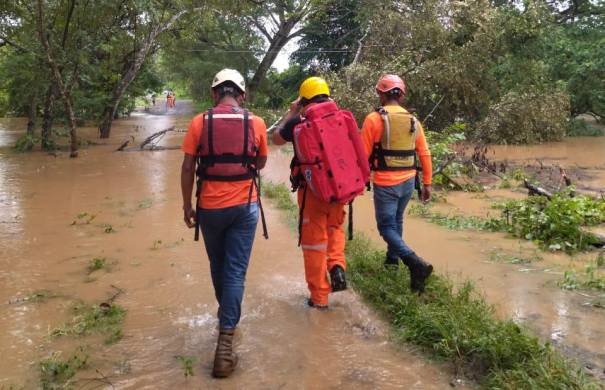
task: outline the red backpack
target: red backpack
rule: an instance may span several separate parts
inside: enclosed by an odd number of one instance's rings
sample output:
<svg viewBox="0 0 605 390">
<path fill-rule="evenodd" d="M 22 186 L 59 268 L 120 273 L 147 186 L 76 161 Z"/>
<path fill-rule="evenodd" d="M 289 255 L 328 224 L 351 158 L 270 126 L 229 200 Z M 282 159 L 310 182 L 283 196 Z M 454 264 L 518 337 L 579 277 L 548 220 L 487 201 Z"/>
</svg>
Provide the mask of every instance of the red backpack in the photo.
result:
<svg viewBox="0 0 605 390">
<path fill-rule="evenodd" d="M 306 183 L 316 196 L 327 202 L 336 202 L 342 204 L 350 203 L 354 198 L 363 193 L 369 178 L 370 172 L 368 160 L 361 140 L 356 122 L 351 112 L 339 109 L 333 101 L 315 104 L 307 109 L 304 120 L 294 128 L 294 144 L 300 172 Z"/>
</svg>

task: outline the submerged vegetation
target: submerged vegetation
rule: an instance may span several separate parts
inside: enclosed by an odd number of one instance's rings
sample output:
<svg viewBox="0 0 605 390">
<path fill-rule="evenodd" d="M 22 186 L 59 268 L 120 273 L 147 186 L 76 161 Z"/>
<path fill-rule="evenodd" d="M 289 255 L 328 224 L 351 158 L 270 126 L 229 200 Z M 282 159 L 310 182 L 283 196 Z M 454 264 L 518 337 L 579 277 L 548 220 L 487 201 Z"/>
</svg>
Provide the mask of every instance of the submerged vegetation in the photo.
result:
<svg viewBox="0 0 605 390">
<path fill-rule="evenodd" d="M 410 215 L 421 217 L 433 223 L 451 230 L 469 229 L 483 231 L 495 231 L 507 232 L 516 237 L 532 241 L 544 249 L 555 251 L 561 250 L 570 253 L 583 250 L 602 241 L 585 228 L 605 223 L 605 199 L 596 199 L 585 196 L 579 196 L 571 197 L 565 193 L 553 195 L 551 200 L 540 196 L 530 196 L 526 199 L 520 200 L 512 200 L 494 206 L 501 210 L 501 217 L 484 218 L 472 216 L 451 215 L 432 210 L 430 206 L 415 204 L 410 206 L 409 211 Z"/>
<path fill-rule="evenodd" d="M 112 344 L 122 339 L 122 324 L 127 310 L 114 303 L 89 304 L 81 303 L 74 306 L 73 310 L 74 316 L 69 322 L 51 331 L 51 336 L 56 337 L 69 335 L 82 336 L 98 333 L 105 335 L 105 344 Z"/>
<path fill-rule="evenodd" d="M 593 234 L 586 231 L 584 227 L 597 225 L 605 222 L 605 199 L 595 199 L 585 196 L 579 196 L 571 197 L 566 194 L 555 194 L 550 200 L 539 196 L 531 196 L 523 200 L 512 200 L 501 205 L 502 210 L 501 225 L 509 232 L 515 236 L 536 242 L 544 248 L 552 250 L 561 250 L 571 253 L 579 250 L 583 250 L 599 241 Z"/>
<path fill-rule="evenodd" d="M 67 360 L 62 360 L 60 354 L 56 352 L 49 357 L 40 361 L 39 365 L 40 383 L 43 390 L 54 390 L 71 388 L 69 385 L 71 379 L 75 376 L 78 371 L 87 367 L 89 357 L 81 346 Z"/>
<path fill-rule="evenodd" d="M 592 262 L 585 266 L 584 272 L 579 273 L 574 269 L 565 271 L 563 278 L 558 284 L 561 288 L 569 290 L 583 289 L 601 291 L 605 291 L 605 269 L 603 269 L 605 261 L 604 260 L 603 254 L 600 254 L 594 262 Z"/>
<path fill-rule="evenodd" d="M 183 369 L 183 374 L 186 378 L 194 375 L 193 367 L 197 359 L 194 357 L 178 355 L 174 358 L 181 363 L 182 371 Z"/>
<path fill-rule="evenodd" d="M 429 278 L 426 294 L 418 296 L 410 291 L 408 269 L 402 266 L 396 271 L 385 271 L 383 265 L 386 252 L 375 249 L 368 239 L 358 236 L 347 244 L 348 274 L 354 288 L 388 320 L 396 337 L 400 341 L 417 345 L 431 355 L 453 362 L 461 374 L 476 380 L 485 388 L 510 389 L 532 388 L 599 389 L 599 385 L 591 380 L 578 365 L 566 359 L 550 345 L 541 342 L 512 320 L 497 320 L 493 309 L 475 290 L 469 281 L 457 287 L 448 278 L 434 274 Z M 285 185 L 269 184 L 265 195 L 275 200 L 278 208 L 288 213 L 289 218 L 296 218 L 296 208 Z"/>
</svg>

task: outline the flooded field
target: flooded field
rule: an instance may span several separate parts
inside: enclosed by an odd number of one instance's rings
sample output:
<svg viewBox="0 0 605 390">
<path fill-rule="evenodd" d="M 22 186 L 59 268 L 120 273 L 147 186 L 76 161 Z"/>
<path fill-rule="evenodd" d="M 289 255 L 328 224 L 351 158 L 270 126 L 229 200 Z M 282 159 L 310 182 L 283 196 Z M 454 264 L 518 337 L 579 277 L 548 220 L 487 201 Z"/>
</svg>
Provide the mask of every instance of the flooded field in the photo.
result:
<svg viewBox="0 0 605 390">
<path fill-rule="evenodd" d="M 267 209 L 271 239 L 266 242 L 259 233 L 249 271 L 238 349 L 241 365 L 232 378 L 217 382 L 210 377 L 216 334 L 216 307 L 205 253 L 201 244 L 192 242 L 192 233 L 182 224 L 179 172 L 182 156 L 179 151 L 143 152 L 112 152 L 131 134 L 140 142 L 146 135 L 172 125 L 185 128 L 188 117 L 140 115 L 117 122 L 109 143 L 82 150 L 78 159 L 69 159 L 65 153 L 55 157 L 40 153 L 21 155 L 6 149 L 20 132 L 11 130 L 17 121 L 0 121 L 0 200 L 3 206 L 0 210 L 0 348 L 5 358 L 0 361 L 0 388 L 38 388 L 39 362 L 58 351 L 65 360 L 80 346 L 89 357 L 88 368 L 78 373 L 75 388 L 157 389 L 162 388 L 278 389 L 331 388 L 394 388 L 446 389 L 454 377 L 452 368 L 427 362 L 420 354 L 391 346 L 385 326 L 351 291 L 336 296 L 328 313 L 307 309 L 302 257 L 294 234 L 273 209 Z M 123 290 L 114 300 L 127 310 L 121 341 L 107 346 L 100 335 L 51 337 L 52 332 L 72 319 L 74 303 L 101 303 L 115 295 L 118 289 Z M 192 359 L 194 376 L 185 378 L 182 358 Z M 93 258 L 105 259 L 104 268 L 91 271 L 90 265 Z M 82 129 L 83 136 L 94 140 L 95 129 Z M 164 144 L 179 144 L 182 134 L 176 134 Z"/>
<path fill-rule="evenodd" d="M 258 234 L 251 260 L 238 347 L 241 365 L 232 378 L 221 381 L 211 380 L 210 373 L 216 336 L 216 307 L 206 257 L 201 243 L 195 243 L 182 222 L 179 173 L 182 156 L 178 150 L 150 152 L 113 152 L 131 134 L 139 142 L 152 133 L 172 125 L 184 129 L 190 116 L 149 115 L 141 113 L 117 122 L 111 140 L 82 150 L 78 159 L 40 153 L 14 154 L 9 148 L 24 127 L 21 119 L 0 119 L 0 329 L 0 351 L 5 352 L 0 364 L 0 388 L 38 388 L 38 362 L 59 351 L 66 359 L 81 345 L 89 356 L 89 368 L 77 374 L 77 388 L 204 388 L 293 389 L 315 388 L 396 389 L 447 389 L 456 375 L 451 367 L 430 363 L 414 350 L 403 350 L 388 342 L 388 327 L 350 291 L 334 295 L 331 310 L 325 313 L 307 309 L 301 250 L 296 245 L 296 236 L 274 209 L 267 207 L 270 241 Z M 435 265 L 436 271 L 459 280 L 472 278 L 502 317 L 511 317 L 590 367 L 596 376 L 605 376 L 605 310 L 586 305 L 594 295 L 561 290 L 555 285 L 572 261 L 580 265 L 595 254 L 572 257 L 539 251 L 533 244 L 500 234 L 445 230 L 416 217 L 406 217 L 405 238 L 417 252 Z M 99 303 L 112 298 L 127 311 L 121 341 L 105 346 L 102 336 L 52 337 L 53 330 L 70 321 L 76 302 Z M 548 146 L 496 149 L 496 154 L 511 159 L 551 159 L 588 168 L 597 174 L 605 169 L 605 138 L 579 138 Z M 451 193 L 439 208 L 444 212 L 484 216 L 492 199 L 522 197 L 524 193 L 511 190 L 490 190 L 483 194 Z M 374 222 L 371 192 L 355 202 L 355 226 L 382 246 Z M 272 148 L 265 179 L 287 183 L 290 154 L 284 149 Z M 537 259 L 528 264 L 506 264 L 497 254 Z M 192 358 L 194 376 L 186 378 L 181 358 Z M 161 142 L 165 145 L 178 145 L 183 135 L 177 132 Z M 93 258 L 104 259 L 104 267 L 93 271 L 89 268 Z M 84 137 L 99 143 L 92 128 L 80 131 Z M 594 176 L 594 184 L 605 188 L 605 182 Z"/>
</svg>

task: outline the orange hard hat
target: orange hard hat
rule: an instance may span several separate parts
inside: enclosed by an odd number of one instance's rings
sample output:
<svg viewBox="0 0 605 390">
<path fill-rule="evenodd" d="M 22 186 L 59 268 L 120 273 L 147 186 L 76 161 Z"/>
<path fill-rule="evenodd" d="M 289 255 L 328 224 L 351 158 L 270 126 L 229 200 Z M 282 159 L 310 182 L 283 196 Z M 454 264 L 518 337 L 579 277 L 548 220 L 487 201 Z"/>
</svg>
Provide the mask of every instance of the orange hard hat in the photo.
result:
<svg viewBox="0 0 605 390">
<path fill-rule="evenodd" d="M 379 92 L 385 93 L 396 88 L 400 89 L 405 95 L 405 84 L 403 80 L 399 76 L 392 74 L 387 74 L 382 76 L 378 82 L 376 86 L 376 91 Z"/>
</svg>

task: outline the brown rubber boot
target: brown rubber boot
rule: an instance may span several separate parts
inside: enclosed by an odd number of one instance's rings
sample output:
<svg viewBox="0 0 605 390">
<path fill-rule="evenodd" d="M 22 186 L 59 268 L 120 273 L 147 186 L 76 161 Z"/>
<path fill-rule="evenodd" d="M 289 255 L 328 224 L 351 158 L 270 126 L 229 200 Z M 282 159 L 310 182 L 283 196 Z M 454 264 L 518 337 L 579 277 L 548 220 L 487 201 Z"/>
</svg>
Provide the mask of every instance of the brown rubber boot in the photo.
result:
<svg viewBox="0 0 605 390">
<path fill-rule="evenodd" d="M 215 378 L 226 378 L 232 374 L 238 362 L 238 357 L 233 351 L 233 341 L 235 329 L 220 329 L 215 356 L 213 371 L 212 373 Z"/>
</svg>

